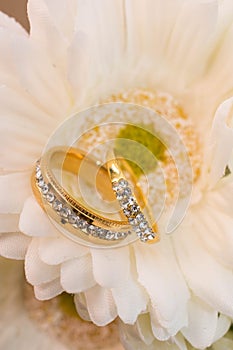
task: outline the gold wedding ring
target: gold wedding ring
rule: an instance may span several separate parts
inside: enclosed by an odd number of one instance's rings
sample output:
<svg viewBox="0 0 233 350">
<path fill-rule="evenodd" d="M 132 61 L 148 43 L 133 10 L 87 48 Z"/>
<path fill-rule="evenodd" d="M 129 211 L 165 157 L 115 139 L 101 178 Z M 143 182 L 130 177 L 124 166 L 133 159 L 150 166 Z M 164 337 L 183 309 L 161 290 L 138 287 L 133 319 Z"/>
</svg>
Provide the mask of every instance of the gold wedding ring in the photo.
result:
<svg viewBox="0 0 233 350">
<path fill-rule="evenodd" d="M 157 224 L 153 222 L 151 212 L 144 195 L 138 183 L 136 178 L 133 174 L 131 169 L 127 162 L 122 158 L 117 159 L 113 151 L 109 151 L 108 158 L 107 167 L 112 184 L 112 187 L 115 194 L 116 198 L 119 202 L 124 214 L 127 218 L 130 225 L 134 232 L 135 232 L 142 242 L 152 244 L 159 241 L 160 237 L 159 237 Z M 130 175 L 130 179 L 133 184 L 134 190 L 127 180 L 121 168 L 125 168 L 125 171 Z"/>
<path fill-rule="evenodd" d="M 119 241 L 125 240 L 128 236 L 137 234 L 142 242 L 151 243 L 159 240 L 156 223 L 151 226 L 143 213 L 143 209 L 148 214 L 149 210 L 144 196 L 137 182 L 130 169 L 128 169 L 131 187 L 121 171 L 120 165 L 125 163 L 115 159 L 108 161 L 106 165 L 102 165 L 95 159 L 86 154 L 84 151 L 70 147 L 54 147 L 43 155 L 41 159 L 37 162 L 32 175 L 32 188 L 35 196 L 38 202 L 52 220 L 61 228 L 63 233 L 73 240 L 76 237 L 86 240 L 93 243 L 100 243 L 105 245 Z M 55 173 L 58 170 L 62 176 L 67 172 L 78 177 L 83 160 L 86 163 L 85 179 L 86 181 L 95 182 L 94 184 L 104 200 L 112 201 L 117 199 L 120 205 L 119 210 L 120 220 L 113 219 L 102 215 L 100 212 L 94 211 L 67 191 L 58 180 Z M 95 181 L 90 174 L 96 173 Z"/>
</svg>

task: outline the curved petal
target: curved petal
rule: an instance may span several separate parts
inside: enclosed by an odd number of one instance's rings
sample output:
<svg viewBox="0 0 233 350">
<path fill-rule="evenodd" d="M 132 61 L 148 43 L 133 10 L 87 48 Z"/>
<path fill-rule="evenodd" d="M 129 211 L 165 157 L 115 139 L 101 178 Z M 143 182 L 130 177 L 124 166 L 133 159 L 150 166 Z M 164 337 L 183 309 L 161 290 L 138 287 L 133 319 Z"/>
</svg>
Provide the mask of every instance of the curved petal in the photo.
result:
<svg viewBox="0 0 233 350">
<path fill-rule="evenodd" d="M 163 236 L 160 242 L 154 246 L 144 246 L 139 243 L 134 245 L 138 276 L 138 280 L 144 287 L 149 294 L 154 312 L 154 317 L 161 326 L 167 329 L 168 334 L 175 335 L 180 328 L 184 327 L 187 323 L 187 301 L 189 297 L 188 289 L 182 276 L 173 251 L 170 240 L 171 237 Z M 158 328 L 156 324 L 155 328 Z"/>
<path fill-rule="evenodd" d="M 205 162 L 210 166 L 209 172 L 210 172 L 208 181 L 210 186 L 215 185 L 225 173 L 226 167 L 230 161 L 232 155 L 233 149 L 233 98 L 230 98 L 222 103 L 219 107 L 215 115 L 212 129 L 211 144 L 211 149 L 207 151 Z"/>
<path fill-rule="evenodd" d="M 24 28 L 12 17 L 10 17 L 6 14 L 2 12 L 0 12 L 0 28 L 8 29 L 9 33 L 20 34 L 18 35 L 28 36 L 28 34 Z"/>
<path fill-rule="evenodd" d="M 30 39 L 40 44 L 44 49 L 50 56 L 53 63 L 59 66 L 62 65 L 64 66 L 64 60 L 66 57 L 66 53 L 67 43 L 59 27 L 56 26 L 52 17 L 52 15 L 49 11 L 46 1 L 40 0 L 29 0 L 27 6 L 28 15 L 30 23 Z M 51 42 L 53 44 L 51 47 Z"/>
<path fill-rule="evenodd" d="M 127 281 L 123 281 L 120 285 L 116 287 L 111 289 L 112 293 L 117 309 L 118 314 L 121 319 L 124 323 L 130 324 L 134 324 L 136 322 L 138 315 L 145 311 L 147 307 L 148 300 L 148 296 L 144 289 L 136 281 L 131 275 Z"/>
<path fill-rule="evenodd" d="M 21 39 L 20 42 L 16 39 L 12 39 L 13 50 L 12 54 L 14 59 L 15 70 L 21 89 L 27 93 L 41 108 L 43 110 L 50 115 L 56 117 L 57 121 L 65 119 L 70 113 L 71 99 L 66 82 L 61 74 L 59 69 L 50 59 L 46 52 L 35 42 L 31 40 Z"/>
<path fill-rule="evenodd" d="M 60 294 L 64 291 L 60 283 L 60 279 L 58 278 L 56 279 L 46 283 L 41 284 L 37 286 L 34 286 L 34 289 L 35 295 L 37 299 L 42 301 L 44 300 L 48 300 L 53 298 Z"/>
<path fill-rule="evenodd" d="M 227 332 L 231 326 L 232 320 L 224 315 L 220 314 L 220 316 L 218 318 L 217 327 L 214 339 L 214 343 L 215 342 L 222 338 Z"/>
<path fill-rule="evenodd" d="M 60 267 L 58 266 L 54 266 L 48 265 L 42 262 L 39 257 L 38 250 L 38 239 L 34 238 L 31 242 L 28 248 L 25 258 L 25 274 L 28 282 L 33 285 L 39 285 L 47 283 L 52 281 L 56 279 L 60 276 Z"/>
<path fill-rule="evenodd" d="M 43 110 L 41 106 L 30 97 L 27 92 L 22 91 L 22 88 L 10 87 L 6 85 L 0 87 L 0 93 L 1 115 L 3 116 L 1 124 L 1 140 L 0 138 L 2 152 L 1 155 L 1 167 L 6 170 L 22 170 L 30 168 L 35 161 L 39 158 L 46 142 L 51 133 L 57 125 L 58 121 Z"/>
<path fill-rule="evenodd" d="M 114 320 L 117 316 L 117 312 L 114 300 L 113 299 L 111 291 L 108 289 L 103 288 L 97 285 L 96 286 L 90 289 L 85 292 L 85 296 L 88 310 L 91 320 L 97 325 L 100 326 L 104 326 L 108 324 Z"/>
<path fill-rule="evenodd" d="M 214 202 L 210 192 L 205 201 L 205 205 L 198 208 L 195 214 L 198 218 L 198 222 L 193 224 L 196 229 L 196 233 L 206 250 L 222 264 L 229 268 L 233 268 L 233 235 L 232 237 L 233 229 L 233 217 L 222 212 L 221 211 L 217 204 L 214 207 Z M 232 207 L 229 202 L 229 208 L 232 212 Z M 200 209 L 204 209 L 201 211 Z"/>
<path fill-rule="evenodd" d="M 57 265 L 62 263 L 68 260 L 81 257 L 89 253 L 89 249 L 75 243 L 69 240 L 64 237 L 55 237 L 53 238 L 41 238 L 39 244 L 39 255 L 41 260 L 47 264 L 52 265 Z"/>
<path fill-rule="evenodd" d="M 0 191 L 1 195 L 0 200 L 0 212 L 6 214 L 10 213 L 13 214 L 20 213 L 23 207 L 25 199 L 31 194 L 30 177 L 29 172 L 21 172 L 19 173 L 14 173 L 6 175 L 0 175 Z"/>
<path fill-rule="evenodd" d="M 92 269 L 92 261 L 90 255 L 85 255 L 77 259 L 70 260 L 62 263 L 61 268 L 61 284 L 66 292 L 71 293 L 77 293 L 82 292 L 92 287 L 96 284 L 93 274 Z"/>
<path fill-rule="evenodd" d="M 58 237 L 59 233 L 55 227 L 51 222 L 46 214 L 39 205 L 36 201 L 34 197 L 30 197 L 25 201 L 24 207 L 20 216 L 19 225 L 20 230 L 27 235 L 33 237 Z"/>
<path fill-rule="evenodd" d="M 129 247 L 124 247 L 119 249 L 110 249 L 106 250 L 96 249 L 91 249 L 92 258 L 93 264 L 93 271 L 94 277 L 97 283 L 102 286 L 108 288 L 113 288 L 118 285 L 122 285 L 122 283 L 127 281 L 130 271 L 130 262 Z"/>
<path fill-rule="evenodd" d="M 14 259 L 21 260 L 25 259 L 25 257 L 29 244 L 30 246 L 31 238 L 28 237 L 20 233 L 14 233 L 10 233 L 2 235 L 0 235 L 0 255 L 5 257 L 8 258 Z"/>
<path fill-rule="evenodd" d="M 186 350 L 186 348 L 183 348 L 171 341 L 167 342 L 161 342 L 155 339 L 153 341 L 151 344 L 147 344 L 142 341 L 139 336 L 136 326 L 125 325 L 124 323 L 120 322 L 120 338 L 125 350 L 158 350 Z"/>
<path fill-rule="evenodd" d="M 77 15 L 77 10 L 78 4 L 77 0 L 66 0 L 66 3 L 62 0 L 50 0 L 45 2 L 48 8 L 50 16 L 51 17 L 53 22 L 56 26 L 63 34 L 65 38 L 69 41 L 71 40 L 74 34 L 75 26 L 75 22 Z M 39 1 L 36 2 L 39 3 Z"/>
<path fill-rule="evenodd" d="M 197 233 L 197 229 L 193 223 L 197 220 L 196 216 L 187 218 L 186 223 L 186 227 L 184 221 L 182 225 L 183 227 L 176 232 L 173 241 L 177 257 L 184 275 L 189 286 L 192 290 L 194 294 L 204 301 L 214 309 L 230 317 L 233 317 L 233 274 L 232 270 L 228 269 L 218 262 L 214 258 L 203 245 Z"/>
<path fill-rule="evenodd" d="M 218 315 L 217 311 L 213 309 L 198 298 L 193 297 L 189 301 L 188 306 L 189 318 L 188 327 L 182 328 L 182 333 L 189 342 L 196 348 L 202 349 L 212 345 L 216 331 L 217 327 L 217 323 Z"/>
</svg>

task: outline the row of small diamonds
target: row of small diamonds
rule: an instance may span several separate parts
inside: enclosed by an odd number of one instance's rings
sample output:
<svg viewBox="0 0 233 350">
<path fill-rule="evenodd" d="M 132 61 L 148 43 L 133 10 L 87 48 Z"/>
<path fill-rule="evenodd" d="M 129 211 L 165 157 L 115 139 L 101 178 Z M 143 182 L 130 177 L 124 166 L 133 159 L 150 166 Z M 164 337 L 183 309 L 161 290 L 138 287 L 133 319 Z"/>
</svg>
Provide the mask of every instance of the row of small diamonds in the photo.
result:
<svg viewBox="0 0 233 350">
<path fill-rule="evenodd" d="M 83 216 L 76 213 L 63 202 L 58 198 L 56 196 L 52 190 L 50 184 L 45 182 L 42 175 L 39 163 L 36 166 L 36 174 L 35 174 L 37 185 L 43 198 L 46 200 L 61 218 L 61 223 L 64 224 L 69 223 L 75 228 L 80 230 L 87 235 L 91 235 L 91 236 L 110 241 L 120 240 L 125 238 L 131 233 L 130 231 L 126 232 L 116 232 L 112 231 L 96 226 L 91 223 Z"/>
<path fill-rule="evenodd" d="M 152 230 L 148 222 L 137 203 L 136 199 L 132 192 L 130 187 L 128 181 L 122 178 L 120 180 L 113 183 L 113 189 L 123 211 L 133 229 L 136 233 L 142 242 L 150 241 L 154 239 L 156 234 Z"/>
</svg>

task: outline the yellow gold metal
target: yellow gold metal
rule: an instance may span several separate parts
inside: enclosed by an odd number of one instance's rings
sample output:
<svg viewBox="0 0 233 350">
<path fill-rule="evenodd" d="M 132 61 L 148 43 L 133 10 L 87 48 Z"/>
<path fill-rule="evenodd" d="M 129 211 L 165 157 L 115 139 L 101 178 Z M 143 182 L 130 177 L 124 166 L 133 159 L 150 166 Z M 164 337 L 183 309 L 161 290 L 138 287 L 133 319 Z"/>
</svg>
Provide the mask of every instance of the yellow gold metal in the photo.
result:
<svg viewBox="0 0 233 350">
<path fill-rule="evenodd" d="M 72 208 L 89 219 L 91 219 L 93 224 L 107 229 L 111 228 L 111 230 L 116 231 L 129 230 L 130 228 L 128 222 L 122 212 L 120 212 L 122 220 L 115 220 L 104 217 L 98 213 L 93 212 L 92 210 L 86 207 L 64 189 L 59 183 L 53 173 L 53 169 L 62 169 L 62 171 L 66 171 L 78 175 L 81 164 L 84 159 L 89 171 L 85 174 L 88 180 L 88 175 L 97 170 L 96 177 L 96 186 L 98 190 L 102 195 L 104 199 L 115 200 L 114 195 L 109 177 L 107 168 L 103 166 L 98 166 L 95 159 L 86 156 L 85 152 L 74 148 L 60 147 L 54 147 L 42 156 L 41 163 L 40 162 L 41 169 L 44 179 L 48 181 L 55 192 Z M 42 198 L 35 179 L 35 172 L 32 173 L 32 187 L 35 197 L 42 208 L 48 210 L 45 202 Z M 49 214 L 53 216 L 51 210 L 49 210 Z"/>
<path fill-rule="evenodd" d="M 118 182 L 122 179 L 127 180 L 125 173 L 127 175 L 133 190 L 133 195 L 134 195 L 141 210 L 145 215 L 148 221 L 155 236 L 153 239 L 146 241 L 147 244 L 153 244 L 159 241 L 160 237 L 158 233 L 158 227 L 156 223 L 152 218 L 152 214 L 146 198 L 138 182 L 136 177 L 133 173 L 131 168 L 124 158 L 120 157 L 117 158 L 113 150 L 109 150 L 107 157 L 109 158 L 106 165 L 107 167 L 112 184 L 114 187 L 114 183 Z"/>
</svg>

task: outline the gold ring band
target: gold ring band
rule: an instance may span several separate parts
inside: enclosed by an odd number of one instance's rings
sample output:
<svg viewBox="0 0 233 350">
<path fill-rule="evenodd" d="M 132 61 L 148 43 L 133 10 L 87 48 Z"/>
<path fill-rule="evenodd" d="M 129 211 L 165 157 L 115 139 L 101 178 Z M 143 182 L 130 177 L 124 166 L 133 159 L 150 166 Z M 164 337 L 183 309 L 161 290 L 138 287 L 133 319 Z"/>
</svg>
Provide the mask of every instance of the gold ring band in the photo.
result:
<svg viewBox="0 0 233 350">
<path fill-rule="evenodd" d="M 96 160 L 86 156 L 84 152 L 75 148 L 59 147 L 54 147 L 43 155 L 40 161 L 37 162 L 35 169 L 32 175 L 32 186 L 35 197 L 41 206 L 55 222 L 63 227 L 72 235 L 87 239 L 92 242 L 96 243 L 96 239 L 100 239 L 106 243 L 109 241 L 116 241 L 124 239 L 131 234 L 131 228 L 127 220 L 113 220 L 102 216 L 92 211 L 87 208 L 71 195 L 60 185 L 51 169 L 58 169 L 63 171 L 67 171 L 73 174 L 78 174 L 82 162 L 84 158 L 88 165 L 90 171 L 98 169 L 96 184 L 106 198 L 110 199 L 114 198 L 107 168 L 99 165 Z M 125 217 L 122 213 L 124 219 Z"/>
<path fill-rule="evenodd" d="M 108 159 L 107 166 L 112 185 L 113 190 L 118 201 L 133 230 L 138 236 L 142 242 L 151 244 L 158 242 L 160 238 L 159 236 L 157 224 L 152 222 L 152 217 L 150 209 L 148 205 L 145 197 L 140 187 L 137 183 L 135 176 L 133 180 L 134 190 L 132 188 L 126 178 L 122 170 L 122 163 L 132 180 L 132 172 L 128 164 L 125 160 L 121 158 L 117 159 L 111 150 L 108 155 Z M 135 190 L 138 192 L 136 196 Z"/>
</svg>

